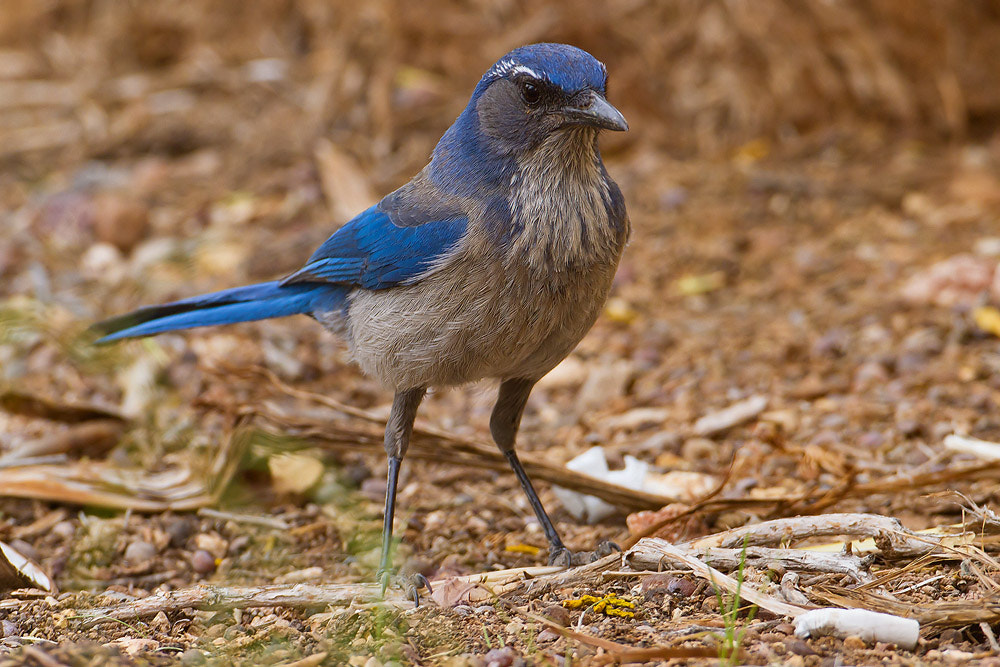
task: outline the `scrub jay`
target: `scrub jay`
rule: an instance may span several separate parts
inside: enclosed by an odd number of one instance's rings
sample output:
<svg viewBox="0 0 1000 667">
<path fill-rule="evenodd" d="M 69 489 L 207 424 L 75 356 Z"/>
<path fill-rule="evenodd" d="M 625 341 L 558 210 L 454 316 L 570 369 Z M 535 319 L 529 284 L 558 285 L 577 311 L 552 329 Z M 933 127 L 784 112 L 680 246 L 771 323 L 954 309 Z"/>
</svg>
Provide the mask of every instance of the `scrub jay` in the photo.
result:
<svg viewBox="0 0 1000 667">
<path fill-rule="evenodd" d="M 389 463 L 379 579 L 384 589 L 389 580 L 391 539 L 399 467 L 408 446 L 417 409 L 428 387 L 458 385 L 492 377 L 501 381 L 490 423 L 491 434 L 519 480 L 550 544 L 549 562 L 570 565 L 572 556 L 548 517 L 515 451 L 515 436 L 532 386 L 571 352 L 600 314 L 631 229 L 621 191 L 606 171 L 597 144 L 599 129 L 627 131 L 626 118 L 606 100 L 606 67 L 588 53 L 570 45 L 546 43 L 516 48 L 494 64 L 479 81 L 465 109 L 439 141 L 428 164 L 409 182 L 338 229 L 299 270 L 280 280 L 236 288 L 139 310 L 95 325 L 104 342 L 190 328 L 306 314 L 345 338 L 359 367 L 395 392 L 384 441 Z"/>
</svg>

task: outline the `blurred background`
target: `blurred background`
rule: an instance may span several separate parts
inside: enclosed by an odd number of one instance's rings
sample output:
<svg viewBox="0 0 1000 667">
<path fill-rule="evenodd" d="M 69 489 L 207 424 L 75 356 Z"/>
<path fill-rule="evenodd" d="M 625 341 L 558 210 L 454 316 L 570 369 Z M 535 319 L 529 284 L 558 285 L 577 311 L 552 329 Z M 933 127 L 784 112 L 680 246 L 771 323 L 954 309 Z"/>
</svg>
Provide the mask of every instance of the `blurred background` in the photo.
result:
<svg viewBox="0 0 1000 667">
<path fill-rule="evenodd" d="M 126 418 L 94 446 L 114 464 L 148 471 L 169 463 L 199 469 L 216 456 L 236 416 L 287 394 L 260 380 L 260 368 L 293 385 L 382 415 L 391 396 L 353 368 L 338 341 L 304 318 L 197 331 L 95 350 L 79 338 L 89 322 L 135 307 L 275 277 L 295 269 L 335 228 L 416 174 L 487 68 L 511 48 L 536 41 L 567 41 L 591 52 L 609 68 L 609 100 L 623 111 L 632 129 L 601 138 L 606 164 L 624 191 L 634 230 L 606 313 L 574 354 L 539 385 L 527 410 L 521 448 L 558 466 L 596 444 L 615 466 L 629 453 L 662 470 L 698 474 L 687 500 L 715 486 L 735 460 L 723 497 L 805 497 L 865 477 L 947 464 L 941 438 L 954 431 L 1000 439 L 1000 270 L 1000 4 L 990 0 L 590 0 L 561 4 L 522 0 L 229 1 L 5 0 L 0 5 L 0 386 L 57 400 L 101 405 Z M 545 558 L 504 544 L 545 546 L 511 475 L 413 460 L 400 496 L 412 519 L 400 533 L 431 575 L 539 562 Z M 352 490 L 369 534 L 360 547 L 345 536 L 356 529 L 340 521 L 309 546 L 293 542 L 281 558 L 244 566 L 243 576 L 320 565 L 327 580 L 365 580 L 371 574 L 344 554 L 374 556 L 385 466 L 376 442 L 367 454 L 337 454 L 337 487 L 320 464 L 281 468 L 265 445 L 239 482 L 254 490 L 240 501 L 304 524 L 297 508 Z M 88 587 L 101 577 L 122 576 L 116 558 L 160 528 L 159 517 L 134 518 L 97 566 L 87 565 L 72 515 L 64 533 L 23 538 L 64 587 Z M 492 390 L 435 392 L 421 410 L 428 423 L 485 440 Z M 824 508 L 882 511 L 922 526 L 945 514 L 917 489 L 834 498 Z M 0 451 L 9 453 L 66 428 L 33 412 L 0 413 Z M 625 530 L 622 513 L 589 527 L 570 517 L 544 483 L 542 496 L 574 549 Z M 193 573 L 184 539 L 158 550 L 180 586 L 215 574 L 215 564 Z M 43 518 L 52 506 L 4 499 L 1 530 Z M 766 516 L 768 509 L 710 513 L 686 529 L 701 533 Z M 705 414 L 752 398 L 757 412 L 721 428 L 698 427 Z M 245 529 L 202 520 L 200 527 L 231 545 Z M 994 480 L 962 487 L 981 501 L 996 492 Z M 221 546 L 219 564 L 244 557 Z M 285 406 L 286 414 L 316 416 L 301 406 Z M 332 459 L 309 449 L 312 462 Z"/>
</svg>

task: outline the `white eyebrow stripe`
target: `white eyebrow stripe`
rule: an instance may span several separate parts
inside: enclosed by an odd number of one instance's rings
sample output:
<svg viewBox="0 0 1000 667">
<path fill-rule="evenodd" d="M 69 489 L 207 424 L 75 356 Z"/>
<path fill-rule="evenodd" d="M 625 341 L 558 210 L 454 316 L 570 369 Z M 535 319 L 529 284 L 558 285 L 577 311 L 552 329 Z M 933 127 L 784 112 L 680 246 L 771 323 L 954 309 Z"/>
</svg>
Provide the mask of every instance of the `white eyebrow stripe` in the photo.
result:
<svg viewBox="0 0 1000 667">
<path fill-rule="evenodd" d="M 522 65 L 518 65 L 512 68 L 512 72 L 526 74 L 536 79 L 540 79 L 544 77 L 542 77 L 532 69 L 526 66 Z"/>
<path fill-rule="evenodd" d="M 503 77 L 512 72 L 526 74 L 537 79 L 544 78 L 532 69 L 524 65 L 516 64 L 510 59 L 498 62 L 492 70 L 492 75 L 499 77 Z"/>
</svg>

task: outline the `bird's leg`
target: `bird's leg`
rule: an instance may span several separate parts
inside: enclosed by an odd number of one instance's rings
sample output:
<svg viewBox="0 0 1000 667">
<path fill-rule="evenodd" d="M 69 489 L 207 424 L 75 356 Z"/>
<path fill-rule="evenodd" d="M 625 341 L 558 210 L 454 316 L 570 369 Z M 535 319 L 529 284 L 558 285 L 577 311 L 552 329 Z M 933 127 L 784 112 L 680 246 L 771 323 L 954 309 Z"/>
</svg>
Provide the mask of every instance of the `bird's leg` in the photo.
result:
<svg viewBox="0 0 1000 667">
<path fill-rule="evenodd" d="M 425 393 L 425 387 L 396 392 L 385 432 L 384 446 L 388 457 L 388 468 L 381 556 L 377 578 L 382 587 L 383 595 L 392 577 L 391 558 L 392 535 L 398 477 L 400 465 L 408 447 L 417 409 Z M 416 585 L 409 585 L 409 591 L 415 602 L 418 602 Z M 427 584 L 424 578 L 420 583 Z"/>
<path fill-rule="evenodd" d="M 536 381 L 524 379 L 511 379 L 503 382 L 500 387 L 497 401 L 491 417 L 490 426 L 494 440 L 508 461 L 522 487 L 550 545 L 549 563 L 567 566 L 571 564 L 572 554 L 565 546 L 545 510 L 535 490 L 514 449 L 516 436 L 527 399 Z"/>
<path fill-rule="evenodd" d="M 524 379 L 511 379 L 503 382 L 500 387 L 497 402 L 492 413 L 490 425 L 493 438 L 508 461 L 522 487 L 550 545 L 549 563 L 561 565 L 565 567 L 591 561 L 622 549 L 615 544 L 607 541 L 600 543 L 595 551 L 574 555 L 564 544 L 544 508 L 528 476 L 515 452 L 515 439 L 527 399 L 536 381 Z"/>
</svg>

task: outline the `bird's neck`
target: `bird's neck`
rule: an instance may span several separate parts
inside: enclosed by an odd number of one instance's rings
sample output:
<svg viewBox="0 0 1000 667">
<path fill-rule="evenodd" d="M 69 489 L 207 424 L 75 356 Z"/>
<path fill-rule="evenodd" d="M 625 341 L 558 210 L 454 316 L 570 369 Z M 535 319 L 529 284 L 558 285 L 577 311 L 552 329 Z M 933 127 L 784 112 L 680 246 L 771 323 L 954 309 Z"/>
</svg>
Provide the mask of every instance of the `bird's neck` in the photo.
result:
<svg viewBox="0 0 1000 667">
<path fill-rule="evenodd" d="M 515 231 L 509 251 L 510 259 L 523 262 L 533 269 L 562 270 L 575 267 L 584 268 L 597 264 L 617 260 L 624 241 L 610 219 L 610 201 L 609 183 L 597 149 L 597 132 L 591 128 L 572 127 L 550 136 L 531 153 L 519 159 L 511 177 L 509 202 L 512 227 Z"/>
</svg>

